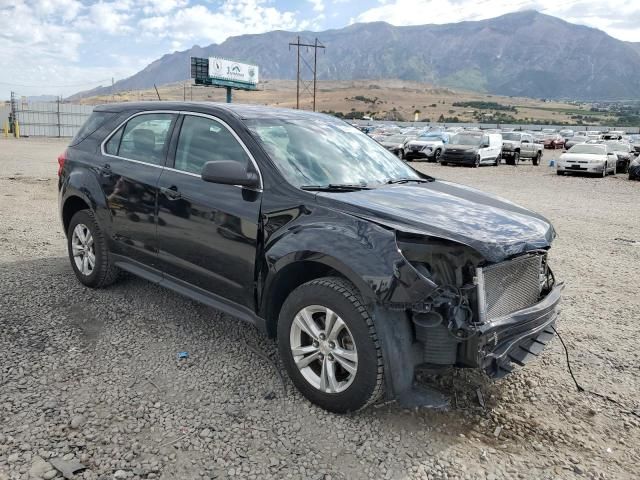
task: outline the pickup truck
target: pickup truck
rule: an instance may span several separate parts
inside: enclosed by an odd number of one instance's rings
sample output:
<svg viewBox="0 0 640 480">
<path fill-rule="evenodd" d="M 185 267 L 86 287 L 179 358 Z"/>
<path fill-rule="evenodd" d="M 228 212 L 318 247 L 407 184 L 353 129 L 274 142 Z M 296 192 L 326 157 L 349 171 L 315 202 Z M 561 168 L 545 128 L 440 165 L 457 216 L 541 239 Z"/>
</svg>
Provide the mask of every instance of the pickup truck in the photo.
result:
<svg viewBox="0 0 640 480">
<path fill-rule="evenodd" d="M 531 159 L 534 166 L 539 165 L 543 154 L 544 145 L 536 142 L 531 134 L 519 132 L 504 132 L 503 135 L 502 157 L 508 165 L 516 165 L 523 159 Z"/>
</svg>

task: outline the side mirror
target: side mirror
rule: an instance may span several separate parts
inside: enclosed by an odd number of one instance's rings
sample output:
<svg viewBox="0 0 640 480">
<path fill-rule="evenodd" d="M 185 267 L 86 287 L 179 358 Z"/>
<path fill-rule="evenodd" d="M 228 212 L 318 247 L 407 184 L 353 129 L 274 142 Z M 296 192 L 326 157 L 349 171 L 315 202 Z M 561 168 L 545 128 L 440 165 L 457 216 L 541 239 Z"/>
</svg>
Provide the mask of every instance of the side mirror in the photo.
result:
<svg viewBox="0 0 640 480">
<path fill-rule="evenodd" d="M 223 160 L 225 161 L 212 161 L 206 162 L 202 169 L 201 176 L 203 181 L 214 183 L 232 185 L 238 185 L 250 188 L 259 188 L 259 179 L 257 174 L 252 172 L 248 172 L 245 166 L 235 161 Z"/>
<path fill-rule="evenodd" d="M 489 148 L 490 145 L 488 143 L 484 143 L 480 145 L 480 148 Z"/>
</svg>

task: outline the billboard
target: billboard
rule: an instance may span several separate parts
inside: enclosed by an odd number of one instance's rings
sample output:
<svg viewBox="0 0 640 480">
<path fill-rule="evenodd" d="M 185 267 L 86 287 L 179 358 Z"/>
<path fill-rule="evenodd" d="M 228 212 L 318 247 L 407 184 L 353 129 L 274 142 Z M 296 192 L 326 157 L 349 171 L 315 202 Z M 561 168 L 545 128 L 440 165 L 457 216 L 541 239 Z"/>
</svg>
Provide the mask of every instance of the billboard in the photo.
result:
<svg viewBox="0 0 640 480">
<path fill-rule="evenodd" d="M 248 64 L 241 63 L 230 60 L 217 57 L 209 57 L 209 77 L 213 79 L 237 82 L 256 86 L 258 82 L 259 74 L 259 70 L 257 66 Z"/>
</svg>

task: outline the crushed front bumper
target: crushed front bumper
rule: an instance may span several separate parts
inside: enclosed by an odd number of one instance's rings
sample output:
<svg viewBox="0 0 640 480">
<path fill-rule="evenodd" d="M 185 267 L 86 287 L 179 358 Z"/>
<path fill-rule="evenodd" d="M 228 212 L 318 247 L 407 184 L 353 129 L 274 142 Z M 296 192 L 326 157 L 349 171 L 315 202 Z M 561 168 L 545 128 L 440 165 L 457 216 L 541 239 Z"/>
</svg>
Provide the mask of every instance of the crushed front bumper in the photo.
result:
<svg viewBox="0 0 640 480">
<path fill-rule="evenodd" d="M 466 344 L 468 358 L 475 356 L 475 363 L 491 377 L 500 378 L 510 373 L 518 366 L 522 366 L 539 355 L 555 334 L 552 329 L 560 312 L 560 304 L 564 284 L 555 284 L 551 291 L 538 303 L 500 318 L 494 319 L 478 327 L 478 335 Z"/>
</svg>

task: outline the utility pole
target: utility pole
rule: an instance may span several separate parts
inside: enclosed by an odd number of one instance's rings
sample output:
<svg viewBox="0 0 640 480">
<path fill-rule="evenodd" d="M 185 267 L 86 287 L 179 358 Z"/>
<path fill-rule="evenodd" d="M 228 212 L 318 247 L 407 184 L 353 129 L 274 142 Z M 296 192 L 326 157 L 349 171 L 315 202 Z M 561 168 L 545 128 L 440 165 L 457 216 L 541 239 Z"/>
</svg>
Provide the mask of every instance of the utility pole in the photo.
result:
<svg viewBox="0 0 640 480">
<path fill-rule="evenodd" d="M 114 84 L 114 77 L 112 77 L 112 86 L 111 90 L 112 96 L 112 101 L 115 101 L 115 97 Z"/>
<path fill-rule="evenodd" d="M 313 99 L 312 107 L 314 112 L 316 109 L 316 93 L 317 89 L 316 85 L 317 81 L 317 53 L 318 49 L 323 49 L 327 48 L 321 44 L 316 37 L 313 44 L 301 42 L 300 35 L 295 43 L 289 43 L 289 50 L 293 46 L 297 48 L 297 67 L 296 100 L 296 108 L 300 110 L 300 86 L 310 94 L 312 95 Z M 309 91 L 309 85 L 303 78 L 301 70 L 301 60 L 306 68 L 313 74 L 313 91 Z M 312 47 L 314 51 L 313 67 L 309 64 L 301 53 L 300 47 L 307 48 L 307 52 Z"/>
</svg>

